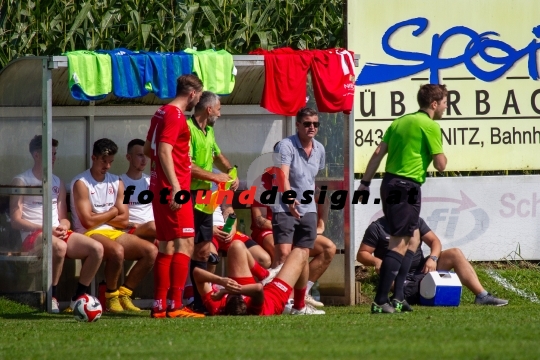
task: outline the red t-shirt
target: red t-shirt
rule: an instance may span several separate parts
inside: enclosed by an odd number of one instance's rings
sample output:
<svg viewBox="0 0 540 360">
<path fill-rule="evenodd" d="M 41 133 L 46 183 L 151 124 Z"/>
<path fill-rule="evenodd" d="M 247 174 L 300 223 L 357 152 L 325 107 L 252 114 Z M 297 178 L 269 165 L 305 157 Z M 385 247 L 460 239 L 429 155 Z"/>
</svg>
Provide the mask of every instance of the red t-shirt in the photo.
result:
<svg viewBox="0 0 540 360">
<path fill-rule="evenodd" d="M 147 140 L 151 142 L 151 175 L 150 190 L 154 193 L 154 197 L 159 196 L 159 191 L 166 187 L 170 188 L 171 186 L 165 174 L 157 153 L 159 143 L 164 142 L 173 145 L 172 155 L 176 177 L 177 177 L 181 188 L 189 191 L 191 179 L 191 160 L 189 155 L 190 137 L 190 132 L 184 115 L 178 107 L 170 105 L 165 105 L 158 109 L 151 120 L 151 124 L 147 136 Z"/>
</svg>

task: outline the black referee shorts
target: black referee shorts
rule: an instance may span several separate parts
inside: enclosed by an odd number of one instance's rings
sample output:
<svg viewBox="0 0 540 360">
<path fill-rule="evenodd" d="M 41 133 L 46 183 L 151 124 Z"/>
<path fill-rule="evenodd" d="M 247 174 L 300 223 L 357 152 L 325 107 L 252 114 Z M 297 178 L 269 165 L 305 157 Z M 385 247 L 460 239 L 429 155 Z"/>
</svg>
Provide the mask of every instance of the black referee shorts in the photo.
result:
<svg viewBox="0 0 540 360">
<path fill-rule="evenodd" d="M 421 206 L 421 184 L 404 177 L 388 173 L 386 173 L 381 184 L 380 192 L 383 209 L 389 228 L 391 236 L 413 236 L 414 231 L 418 229 L 418 225 Z M 417 195 L 409 202 L 409 191 L 416 189 Z"/>
</svg>

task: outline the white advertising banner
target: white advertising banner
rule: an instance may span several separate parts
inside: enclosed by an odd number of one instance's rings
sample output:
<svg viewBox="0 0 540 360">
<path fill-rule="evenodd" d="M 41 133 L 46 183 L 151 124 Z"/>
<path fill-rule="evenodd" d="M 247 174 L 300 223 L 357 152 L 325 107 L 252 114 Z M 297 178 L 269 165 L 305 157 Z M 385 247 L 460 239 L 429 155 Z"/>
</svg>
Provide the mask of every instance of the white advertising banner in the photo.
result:
<svg viewBox="0 0 540 360">
<path fill-rule="evenodd" d="M 470 261 L 494 261 L 506 258 L 533 260 L 540 260 L 540 175 L 529 176 L 516 176 L 429 178 L 422 187 L 422 199 L 421 216 L 440 239 L 444 249 L 459 247 Z M 358 250 L 365 231 L 370 223 L 383 215 L 381 205 L 374 202 L 380 195 L 380 179 L 372 180 L 370 197 L 367 204 L 354 204 L 355 238 L 355 254 Z M 359 185 L 359 179 L 355 183 L 355 190 Z"/>
</svg>

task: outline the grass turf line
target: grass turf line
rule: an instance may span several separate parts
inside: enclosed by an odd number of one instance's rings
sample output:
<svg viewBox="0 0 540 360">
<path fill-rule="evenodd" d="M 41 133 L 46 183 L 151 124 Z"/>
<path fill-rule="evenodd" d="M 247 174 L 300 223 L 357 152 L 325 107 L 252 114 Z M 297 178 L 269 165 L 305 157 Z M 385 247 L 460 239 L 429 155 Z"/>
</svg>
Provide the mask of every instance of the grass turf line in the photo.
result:
<svg viewBox="0 0 540 360">
<path fill-rule="evenodd" d="M 402 359 L 435 358 L 440 359 L 470 358 L 487 359 L 540 358 L 540 349 L 537 345 L 537 335 L 540 330 L 540 314 L 538 306 L 498 286 L 480 267 L 476 269 L 485 288 L 511 301 L 510 306 L 499 308 L 472 305 L 474 297 L 464 288 L 461 306 L 454 308 L 415 307 L 414 313 L 386 315 L 370 315 L 368 304 L 352 307 L 326 307 L 327 315 L 319 316 L 234 317 L 210 317 L 203 319 L 149 319 L 149 313 L 124 315 L 105 315 L 96 324 L 77 323 L 71 315 L 49 315 L 0 298 L 0 358 L 49 358 L 60 359 L 87 356 L 106 358 L 130 357 L 164 359 L 188 358 L 287 359 L 327 358 L 340 359 L 365 359 L 389 357 L 393 354 Z M 512 274 L 528 280 L 514 285 L 529 292 L 534 291 L 539 278 L 537 270 L 505 269 L 505 278 L 510 279 Z"/>
</svg>

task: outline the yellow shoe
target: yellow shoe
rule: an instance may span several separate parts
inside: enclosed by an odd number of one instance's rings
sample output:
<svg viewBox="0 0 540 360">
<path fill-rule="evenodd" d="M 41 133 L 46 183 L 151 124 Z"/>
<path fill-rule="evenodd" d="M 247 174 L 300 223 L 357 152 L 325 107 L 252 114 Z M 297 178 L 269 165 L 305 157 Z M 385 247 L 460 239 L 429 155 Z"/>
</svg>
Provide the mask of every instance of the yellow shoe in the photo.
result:
<svg viewBox="0 0 540 360">
<path fill-rule="evenodd" d="M 139 312 L 143 310 L 137 307 L 132 303 L 131 296 L 133 292 L 122 285 L 119 289 L 119 300 L 121 305 L 124 310 L 131 311 Z"/>
<path fill-rule="evenodd" d="M 106 311 L 117 313 L 125 311 L 121 304 L 119 298 L 119 291 L 116 291 L 112 293 L 105 293 L 106 301 Z"/>
</svg>

